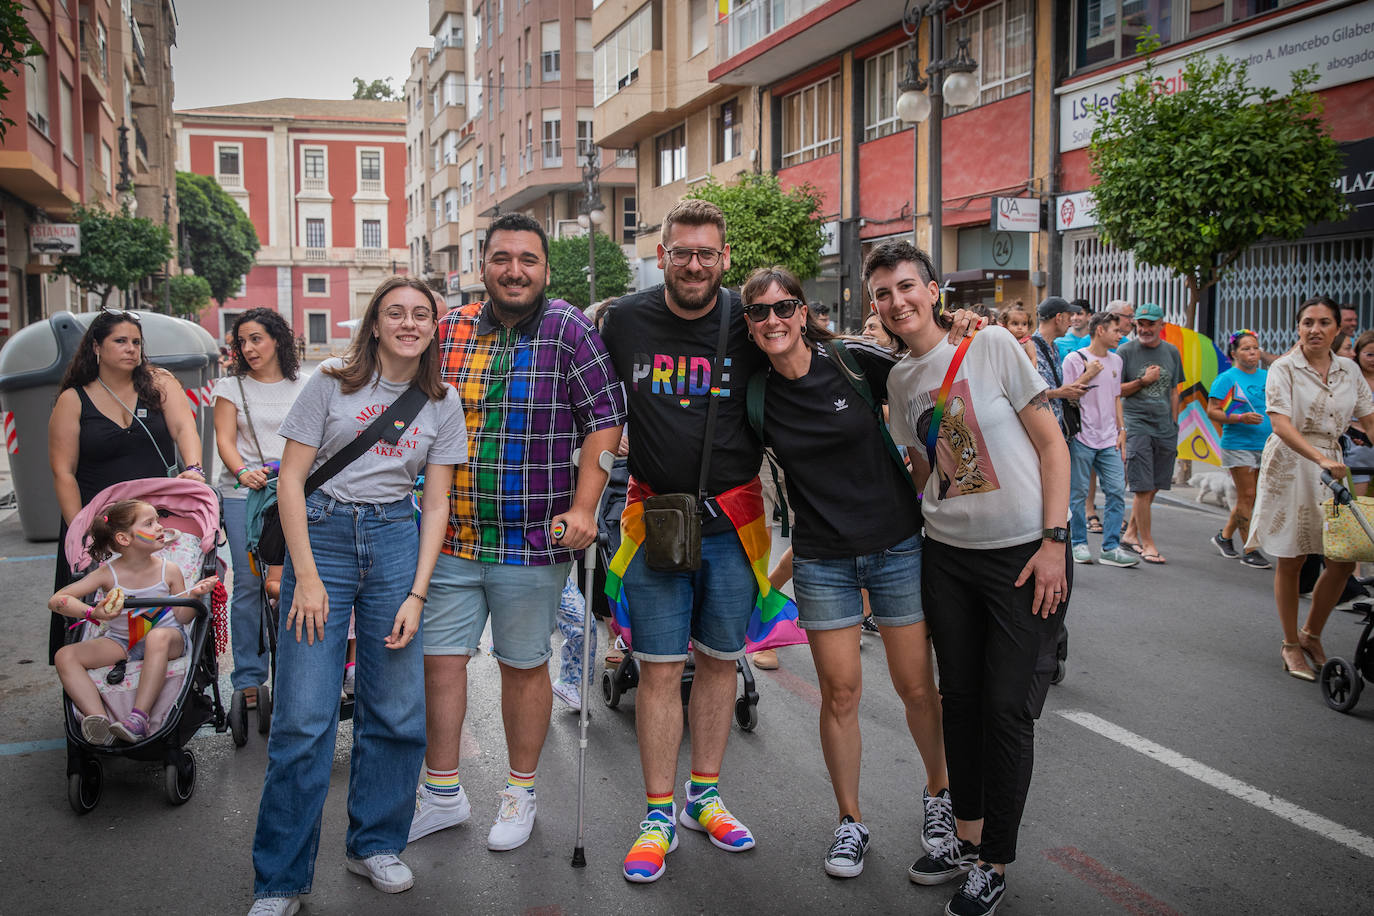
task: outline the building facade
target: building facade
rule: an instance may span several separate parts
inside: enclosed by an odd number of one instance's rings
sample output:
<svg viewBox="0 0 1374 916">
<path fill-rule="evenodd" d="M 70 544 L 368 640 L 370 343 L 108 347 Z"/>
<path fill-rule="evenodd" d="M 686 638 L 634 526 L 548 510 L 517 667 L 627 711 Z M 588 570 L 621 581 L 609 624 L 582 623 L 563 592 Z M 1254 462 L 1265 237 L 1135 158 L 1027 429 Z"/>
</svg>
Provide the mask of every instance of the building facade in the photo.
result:
<svg viewBox="0 0 1374 916">
<path fill-rule="evenodd" d="M 172 0 L 27 0 L 23 16 L 43 51 L 5 81 L 10 92 L 0 111 L 11 122 L 0 150 L 0 337 L 0 346 L 16 330 L 62 309 L 80 311 L 99 304 L 65 278 L 50 279 L 60 253 L 37 250 L 30 242 L 34 224 L 70 222 L 77 204 L 112 210 L 127 204 L 133 213 L 174 228 L 177 218 L 172 121 L 173 92 L 170 53 L 176 39 L 177 20 Z M 126 304 L 149 298 L 161 277 L 147 277 Z"/>
<path fill-rule="evenodd" d="M 240 204 L 253 222 L 261 248 L 238 296 L 202 311 L 201 324 L 221 340 L 237 315 L 252 307 L 268 307 L 280 312 L 316 357 L 344 347 L 351 334 L 340 322 L 361 316 L 379 282 L 393 273 L 407 273 L 409 258 L 406 242 L 406 134 L 403 102 L 279 99 L 176 112 L 180 169 L 212 177 Z"/>
</svg>

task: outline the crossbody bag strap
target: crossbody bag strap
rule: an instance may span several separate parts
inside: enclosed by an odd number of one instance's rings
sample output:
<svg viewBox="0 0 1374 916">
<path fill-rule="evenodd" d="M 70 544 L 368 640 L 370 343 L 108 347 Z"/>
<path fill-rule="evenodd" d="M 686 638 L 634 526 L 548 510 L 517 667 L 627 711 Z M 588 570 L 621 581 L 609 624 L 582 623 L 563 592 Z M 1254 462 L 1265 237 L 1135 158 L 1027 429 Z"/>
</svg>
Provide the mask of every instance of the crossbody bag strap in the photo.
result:
<svg viewBox="0 0 1374 916">
<path fill-rule="evenodd" d="M 259 456 L 259 462 L 262 466 L 266 464 L 265 454 L 261 446 L 257 436 L 249 407 L 242 375 L 237 377 L 241 400 L 250 435 Z"/>
<path fill-rule="evenodd" d="M 776 463 L 766 441 L 764 430 L 766 387 L 767 380 L 770 370 L 766 369 L 752 374 L 747 387 L 746 398 L 746 409 L 748 420 L 764 448 L 764 457 L 768 464 L 781 513 L 781 534 L 785 538 L 790 536 L 789 512 L 784 490 L 779 479 Z"/>
<path fill-rule="evenodd" d="M 383 440 L 393 445 L 397 444 L 428 398 L 421 388 L 413 384 L 358 436 L 336 453 L 308 477 L 304 486 L 304 494 L 308 496 L 378 442 Z"/>
<path fill-rule="evenodd" d="M 718 296 L 717 306 L 720 313 L 718 344 L 711 374 L 710 399 L 703 443 L 701 465 L 698 484 L 698 499 L 703 507 L 707 497 L 707 485 L 719 399 L 719 377 L 728 344 L 729 325 L 731 320 L 729 295 L 722 289 Z"/>
<path fill-rule="evenodd" d="M 910 472 L 900 450 L 890 436 L 890 432 L 883 416 L 881 405 L 874 396 L 865 374 L 855 358 L 847 349 L 839 338 L 827 342 L 831 345 L 825 347 L 827 353 L 833 352 L 832 361 L 838 360 L 841 373 L 871 409 L 876 418 L 880 434 L 886 450 L 901 471 L 901 475 L 908 483 L 919 498 L 920 492 L 911 476 Z"/>
<path fill-rule="evenodd" d="M 936 449 L 943 416 L 955 378 L 974 337 L 976 331 L 960 341 L 937 394 L 925 443 L 929 467 L 932 473 L 936 472 Z"/>
</svg>

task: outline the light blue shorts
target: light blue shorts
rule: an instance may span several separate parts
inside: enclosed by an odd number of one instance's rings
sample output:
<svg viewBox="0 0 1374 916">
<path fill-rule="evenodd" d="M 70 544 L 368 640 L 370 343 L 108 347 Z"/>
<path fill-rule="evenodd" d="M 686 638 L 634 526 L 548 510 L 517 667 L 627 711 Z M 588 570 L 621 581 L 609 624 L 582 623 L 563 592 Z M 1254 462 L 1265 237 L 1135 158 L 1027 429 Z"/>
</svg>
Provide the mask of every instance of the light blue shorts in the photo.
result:
<svg viewBox="0 0 1374 916">
<path fill-rule="evenodd" d="M 863 616 L 861 589 L 867 589 L 874 622 L 883 627 L 897 627 L 917 623 L 924 619 L 921 592 L 921 537 L 917 534 L 886 549 L 855 557 L 841 558 L 804 558 L 796 555 L 793 560 L 793 580 L 800 627 L 814 630 L 840 629 L 860 624 Z"/>
<path fill-rule="evenodd" d="M 423 647 L 425 655 L 476 655 L 483 631 L 490 617 L 494 657 L 511 668 L 530 669 L 545 664 L 552 654 L 550 639 L 556 625 L 556 614 L 572 562 L 540 566 L 505 564 L 475 561 L 440 553 L 432 578 L 424 614 Z"/>
</svg>

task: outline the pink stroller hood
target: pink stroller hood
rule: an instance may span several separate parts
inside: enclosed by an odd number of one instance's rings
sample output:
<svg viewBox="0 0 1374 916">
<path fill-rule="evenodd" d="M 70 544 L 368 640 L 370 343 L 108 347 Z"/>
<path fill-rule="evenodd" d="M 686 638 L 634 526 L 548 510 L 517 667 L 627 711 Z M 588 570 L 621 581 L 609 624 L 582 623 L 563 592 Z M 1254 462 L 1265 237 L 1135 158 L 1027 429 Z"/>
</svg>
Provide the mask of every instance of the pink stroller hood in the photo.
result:
<svg viewBox="0 0 1374 916">
<path fill-rule="evenodd" d="M 66 556 L 74 573 L 95 563 L 83 544 L 92 521 L 113 503 L 127 499 L 140 499 L 178 518 L 172 526 L 200 537 L 201 552 L 206 555 L 216 547 L 219 522 L 219 507 L 217 492 L 205 483 L 181 478 L 146 478 L 117 483 L 101 491 L 73 518 L 64 543 Z"/>
</svg>

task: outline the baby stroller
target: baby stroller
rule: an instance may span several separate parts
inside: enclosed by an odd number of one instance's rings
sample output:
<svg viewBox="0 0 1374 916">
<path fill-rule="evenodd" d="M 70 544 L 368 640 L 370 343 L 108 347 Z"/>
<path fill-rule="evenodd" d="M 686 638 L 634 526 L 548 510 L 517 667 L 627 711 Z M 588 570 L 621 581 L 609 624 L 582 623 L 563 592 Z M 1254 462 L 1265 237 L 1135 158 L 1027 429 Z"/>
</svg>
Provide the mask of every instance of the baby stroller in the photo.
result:
<svg viewBox="0 0 1374 916">
<path fill-rule="evenodd" d="M 84 741 L 77 710 L 64 693 L 63 702 L 67 751 L 68 800 L 76 814 L 86 814 L 98 804 L 103 786 L 102 756 L 164 763 L 166 796 L 173 805 L 183 805 L 194 792 L 196 773 L 195 756 L 184 746 L 206 721 L 213 721 L 217 730 L 223 730 L 224 714 L 219 693 L 214 631 L 210 609 L 198 598 L 178 597 L 127 601 L 125 608 L 191 607 L 196 615 L 188 627 L 190 644 L 182 655 L 168 664 L 165 685 L 151 712 L 148 737 L 132 745 L 97 746 Z M 164 551 L 168 559 L 176 562 L 188 584 L 216 574 L 220 526 L 220 509 L 217 492 L 203 483 L 180 479 L 155 478 L 118 483 L 102 491 L 74 518 L 64 545 L 74 573 L 82 576 L 95 565 L 83 541 L 93 519 L 118 500 L 139 498 L 158 508 L 164 527 L 181 533 Z M 135 661 L 89 671 L 112 718 L 121 719 L 130 711 L 143 662 Z M 69 642 L 93 637 L 96 629 L 89 622 L 69 632 Z"/>
<path fill-rule="evenodd" d="M 1323 697 L 1327 705 L 1338 712 L 1347 713 L 1353 710 L 1359 699 L 1366 679 L 1374 679 L 1374 603 L 1366 600 L 1354 602 L 1353 608 L 1364 614 L 1363 629 L 1354 653 L 1353 663 L 1339 657 L 1330 657 L 1320 669 L 1318 680 Z M 1349 508 L 1353 516 L 1370 540 L 1374 543 L 1374 530 L 1345 485 L 1324 471 L 1321 479 L 1332 490 L 1335 503 Z M 1360 473 L 1370 473 L 1370 468 L 1351 468 Z"/>
<path fill-rule="evenodd" d="M 604 597 L 605 572 L 620 545 L 620 517 L 626 503 L 629 475 L 626 458 L 617 458 L 608 480 L 598 519 L 598 544 L 599 561 L 594 592 L 601 597 L 594 606 L 598 616 L 604 616 L 609 630 L 620 637 L 622 633 Z M 603 701 L 608 708 L 617 709 L 623 695 L 636 688 L 639 681 L 639 665 L 628 649 L 617 666 L 603 670 L 601 682 Z M 758 721 L 758 696 L 753 671 L 746 657 L 741 657 L 736 664 L 743 685 L 734 707 L 736 722 L 743 731 L 753 731 Z M 694 676 L 694 658 L 690 651 L 683 670 L 681 682 L 681 697 L 684 708 L 688 705 Z"/>
</svg>

